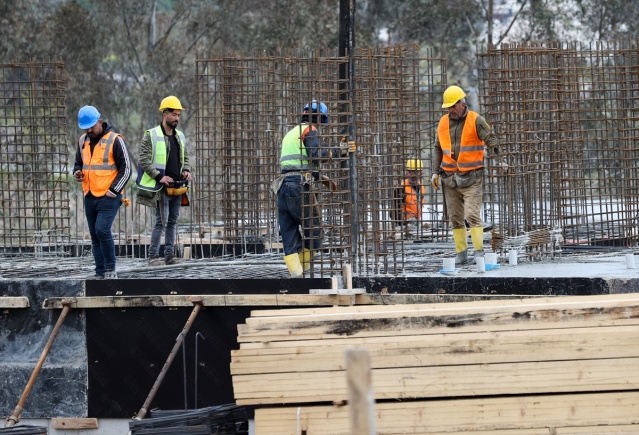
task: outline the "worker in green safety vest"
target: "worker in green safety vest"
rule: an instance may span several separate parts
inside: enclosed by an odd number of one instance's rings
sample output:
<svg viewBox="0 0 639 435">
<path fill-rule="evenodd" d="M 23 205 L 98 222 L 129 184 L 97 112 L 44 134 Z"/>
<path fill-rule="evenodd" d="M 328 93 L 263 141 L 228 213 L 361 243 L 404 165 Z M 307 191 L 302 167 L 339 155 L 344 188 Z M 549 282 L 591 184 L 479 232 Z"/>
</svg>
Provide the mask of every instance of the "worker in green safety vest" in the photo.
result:
<svg viewBox="0 0 639 435">
<path fill-rule="evenodd" d="M 319 124 L 328 124 L 328 109 L 324 103 L 313 100 L 304 106 L 300 123 L 288 132 L 283 138 L 280 159 L 281 175 L 273 184 L 273 190 L 277 193 L 278 219 L 284 251 L 284 259 L 291 277 L 300 277 L 309 270 L 313 252 L 320 248 L 320 226 L 319 217 L 312 206 L 312 199 L 309 193 L 309 184 L 320 161 L 329 160 L 356 150 L 355 142 L 344 142 L 338 147 L 326 147 L 320 139 Z M 300 227 L 304 235 L 300 235 Z"/>
</svg>

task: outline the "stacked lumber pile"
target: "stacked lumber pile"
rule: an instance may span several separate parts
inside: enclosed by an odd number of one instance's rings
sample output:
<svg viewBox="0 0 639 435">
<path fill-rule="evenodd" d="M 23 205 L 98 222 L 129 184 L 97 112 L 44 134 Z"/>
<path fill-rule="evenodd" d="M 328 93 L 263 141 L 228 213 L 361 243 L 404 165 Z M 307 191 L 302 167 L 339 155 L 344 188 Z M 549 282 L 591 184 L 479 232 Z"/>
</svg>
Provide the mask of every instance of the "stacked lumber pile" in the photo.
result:
<svg viewBox="0 0 639 435">
<path fill-rule="evenodd" d="M 309 434 L 346 435 L 350 430 L 348 405 L 341 406 L 348 398 L 344 352 L 351 349 L 365 349 L 370 353 L 375 404 L 375 426 L 378 434 L 450 434 L 470 432 L 477 434 L 639 434 L 639 294 L 524 299 L 419 305 L 365 306 L 255 311 L 238 329 L 239 350 L 233 351 L 231 366 L 235 398 L 238 405 L 258 405 L 255 415 L 255 435 Z"/>
</svg>

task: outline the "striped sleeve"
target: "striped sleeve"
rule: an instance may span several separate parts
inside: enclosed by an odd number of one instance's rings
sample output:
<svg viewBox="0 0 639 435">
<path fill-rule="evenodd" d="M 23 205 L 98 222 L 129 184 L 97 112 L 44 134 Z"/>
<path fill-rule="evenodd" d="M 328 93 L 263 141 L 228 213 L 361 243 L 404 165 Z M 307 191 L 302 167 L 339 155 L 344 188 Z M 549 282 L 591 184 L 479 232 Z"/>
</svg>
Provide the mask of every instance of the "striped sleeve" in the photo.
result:
<svg viewBox="0 0 639 435">
<path fill-rule="evenodd" d="M 124 140 L 122 136 L 118 136 L 114 143 L 115 146 L 113 151 L 117 169 L 118 169 L 118 174 L 109 189 L 114 193 L 120 193 L 122 192 L 131 176 L 131 163 L 128 151 Z"/>
</svg>

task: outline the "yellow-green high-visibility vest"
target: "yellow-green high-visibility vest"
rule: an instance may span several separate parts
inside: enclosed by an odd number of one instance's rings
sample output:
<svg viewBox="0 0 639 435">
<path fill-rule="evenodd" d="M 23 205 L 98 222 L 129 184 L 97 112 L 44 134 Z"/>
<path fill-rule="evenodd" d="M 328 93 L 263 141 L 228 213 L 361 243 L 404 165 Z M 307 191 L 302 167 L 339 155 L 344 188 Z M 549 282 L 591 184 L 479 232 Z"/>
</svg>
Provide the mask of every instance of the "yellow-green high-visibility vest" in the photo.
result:
<svg viewBox="0 0 639 435">
<path fill-rule="evenodd" d="M 304 138 L 309 131 L 317 129 L 309 124 L 302 124 L 295 127 L 286 134 L 282 141 L 282 145 L 280 159 L 282 173 L 296 171 L 306 171 L 310 169 L 307 151 L 303 142 Z"/>
<path fill-rule="evenodd" d="M 152 146 L 152 156 L 151 160 L 154 167 L 160 172 L 161 176 L 165 175 L 167 159 L 167 146 L 165 137 L 161 125 L 147 131 L 150 135 Z M 159 183 L 153 178 L 141 169 L 138 164 L 138 179 L 137 184 L 140 189 L 156 192 L 162 189 L 164 185 Z M 184 165 L 185 139 L 184 134 L 179 130 L 174 130 L 180 147 L 180 174 Z"/>
</svg>

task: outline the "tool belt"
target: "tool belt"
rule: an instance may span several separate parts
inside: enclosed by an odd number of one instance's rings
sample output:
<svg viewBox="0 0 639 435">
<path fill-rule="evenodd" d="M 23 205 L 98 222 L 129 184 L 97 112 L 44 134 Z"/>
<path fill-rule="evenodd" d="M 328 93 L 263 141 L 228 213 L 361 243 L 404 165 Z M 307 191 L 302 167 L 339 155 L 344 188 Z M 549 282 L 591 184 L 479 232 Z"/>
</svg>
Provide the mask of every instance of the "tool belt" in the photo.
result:
<svg viewBox="0 0 639 435">
<path fill-rule="evenodd" d="M 483 168 L 479 168 L 474 170 L 462 172 L 458 171 L 451 174 L 446 172 L 441 175 L 441 180 L 444 185 L 448 187 L 455 188 L 455 187 L 462 188 L 468 187 L 483 177 Z"/>
<path fill-rule="evenodd" d="M 272 192 L 277 195 L 283 183 L 285 178 L 291 176 L 301 176 L 302 184 L 307 184 L 313 180 L 313 175 L 309 172 L 288 172 L 282 174 L 273 181 L 270 186 Z"/>
<path fill-rule="evenodd" d="M 177 196 L 185 194 L 188 190 L 188 180 L 178 180 L 180 181 L 175 181 L 169 184 L 165 189 L 167 195 L 172 196 Z"/>
</svg>

